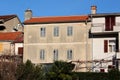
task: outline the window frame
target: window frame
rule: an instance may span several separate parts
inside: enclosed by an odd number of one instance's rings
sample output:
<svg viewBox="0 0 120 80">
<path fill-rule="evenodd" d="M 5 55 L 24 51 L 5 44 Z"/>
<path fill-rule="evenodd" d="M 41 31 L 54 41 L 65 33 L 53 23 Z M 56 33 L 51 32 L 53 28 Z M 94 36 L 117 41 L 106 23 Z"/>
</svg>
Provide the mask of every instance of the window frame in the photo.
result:
<svg viewBox="0 0 120 80">
<path fill-rule="evenodd" d="M 72 60 L 73 54 L 73 53 L 72 49 L 68 49 L 67 52 L 67 58 L 68 60 Z"/>
<path fill-rule="evenodd" d="M 46 50 L 42 49 L 40 51 L 40 60 L 45 60 L 45 51 Z"/>
<path fill-rule="evenodd" d="M 73 34 L 73 27 L 72 26 L 68 26 L 67 29 L 67 36 L 72 36 Z"/>
<path fill-rule="evenodd" d="M 104 53 L 111 53 L 116 52 L 116 40 L 104 40 Z"/>
<path fill-rule="evenodd" d="M 54 36 L 54 37 L 58 37 L 59 35 L 59 27 L 57 26 L 55 27 L 54 28 L 54 34 L 53 32 Z"/>
<path fill-rule="evenodd" d="M 53 54 L 53 60 L 56 61 L 58 60 L 58 52 L 59 54 L 58 49 L 54 49 Z"/>
<path fill-rule="evenodd" d="M 41 37 L 45 37 L 46 35 L 46 28 L 45 27 L 41 27 L 40 30 L 40 35 Z"/>
</svg>

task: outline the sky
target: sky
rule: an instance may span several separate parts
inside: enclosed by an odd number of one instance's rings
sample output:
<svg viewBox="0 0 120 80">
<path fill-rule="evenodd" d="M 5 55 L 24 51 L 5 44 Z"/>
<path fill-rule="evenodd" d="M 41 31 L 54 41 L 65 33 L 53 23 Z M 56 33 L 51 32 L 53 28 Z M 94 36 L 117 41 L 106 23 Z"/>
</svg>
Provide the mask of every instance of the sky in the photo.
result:
<svg viewBox="0 0 120 80">
<path fill-rule="evenodd" d="M 19 18 L 21 21 L 22 23 L 24 20 L 24 13 L 26 9 L 31 9 L 33 13 L 33 16 L 36 17 L 54 16 L 66 16 L 83 15 L 90 14 L 90 8 L 92 5 L 96 5 L 97 7 L 97 13 L 111 13 L 120 12 L 120 0 L 1 0 L 0 3 L 0 15 L 7 15 L 16 14 Z"/>
</svg>

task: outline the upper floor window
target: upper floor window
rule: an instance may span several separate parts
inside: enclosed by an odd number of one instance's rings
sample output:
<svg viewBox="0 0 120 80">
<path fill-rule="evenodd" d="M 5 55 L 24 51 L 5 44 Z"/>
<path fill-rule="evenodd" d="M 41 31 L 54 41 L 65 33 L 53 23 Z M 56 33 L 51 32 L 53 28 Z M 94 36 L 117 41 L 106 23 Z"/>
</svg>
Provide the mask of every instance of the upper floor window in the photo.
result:
<svg viewBox="0 0 120 80">
<path fill-rule="evenodd" d="M 72 58 L 72 50 L 70 49 L 68 50 L 67 51 L 67 59 L 71 60 Z"/>
<path fill-rule="evenodd" d="M 59 36 L 59 27 L 54 27 L 54 35 L 55 37 Z"/>
<path fill-rule="evenodd" d="M 53 60 L 56 60 L 54 61 L 58 60 L 58 50 L 56 48 L 53 52 Z"/>
<path fill-rule="evenodd" d="M 73 27 L 69 26 L 68 28 L 67 26 L 67 36 L 72 36 L 73 34 Z"/>
<path fill-rule="evenodd" d="M 41 37 L 45 37 L 46 33 L 46 29 L 47 28 L 43 27 L 41 28 L 40 29 L 41 34 L 40 32 L 41 36 Z"/>
<path fill-rule="evenodd" d="M 45 59 L 45 50 L 43 49 L 41 50 L 40 51 L 40 59 L 43 60 Z"/>
</svg>

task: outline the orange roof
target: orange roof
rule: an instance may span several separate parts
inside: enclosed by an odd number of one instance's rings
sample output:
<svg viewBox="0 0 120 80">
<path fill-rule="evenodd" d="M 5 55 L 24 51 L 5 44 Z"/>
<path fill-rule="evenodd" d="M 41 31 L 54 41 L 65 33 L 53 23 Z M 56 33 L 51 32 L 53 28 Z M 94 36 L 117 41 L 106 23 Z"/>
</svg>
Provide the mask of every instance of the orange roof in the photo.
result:
<svg viewBox="0 0 120 80">
<path fill-rule="evenodd" d="M 88 20 L 88 16 L 61 16 L 57 17 L 34 17 L 29 20 L 24 21 L 24 24 L 31 24 L 34 23 L 32 24 L 37 23 L 51 23 L 64 22 L 71 22 L 80 21 L 84 21 Z"/>
<path fill-rule="evenodd" d="M 12 41 L 16 40 L 19 36 L 20 34 L 21 36 L 22 32 L 1 32 L 0 35 L 0 41 Z"/>
</svg>

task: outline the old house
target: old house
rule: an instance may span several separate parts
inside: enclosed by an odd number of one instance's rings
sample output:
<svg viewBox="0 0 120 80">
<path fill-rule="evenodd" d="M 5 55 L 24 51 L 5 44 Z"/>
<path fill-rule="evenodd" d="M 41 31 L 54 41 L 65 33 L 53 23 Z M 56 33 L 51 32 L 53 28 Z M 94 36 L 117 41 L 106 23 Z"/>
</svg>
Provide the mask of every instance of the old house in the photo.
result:
<svg viewBox="0 0 120 80">
<path fill-rule="evenodd" d="M 54 62 L 56 60 L 61 60 L 70 62 L 73 61 L 82 61 L 91 60 L 91 56 L 90 54 L 91 50 L 91 45 L 89 37 L 89 31 L 91 24 L 90 26 L 89 18 L 87 15 L 73 16 L 63 16 L 45 17 L 32 17 L 32 11 L 30 10 L 26 10 L 25 14 L 24 29 L 24 53 L 23 60 L 24 62 L 29 59 L 30 60 L 34 63 L 37 64 L 42 64 L 47 65 Z M 77 69 L 80 71 L 84 71 L 88 70 L 86 68 L 87 66 L 91 66 L 86 63 L 81 65 L 82 69 L 80 68 L 76 68 L 77 71 Z"/>
</svg>

